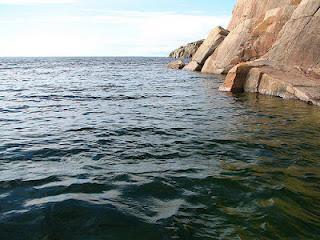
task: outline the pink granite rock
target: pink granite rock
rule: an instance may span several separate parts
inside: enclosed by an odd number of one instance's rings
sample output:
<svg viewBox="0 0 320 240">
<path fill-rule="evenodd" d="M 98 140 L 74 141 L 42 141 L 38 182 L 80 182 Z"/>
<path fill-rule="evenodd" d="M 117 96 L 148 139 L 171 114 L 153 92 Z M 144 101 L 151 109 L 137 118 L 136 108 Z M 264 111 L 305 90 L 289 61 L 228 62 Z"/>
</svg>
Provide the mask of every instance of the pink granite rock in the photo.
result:
<svg viewBox="0 0 320 240">
<path fill-rule="evenodd" d="M 216 27 L 210 32 L 208 36 L 203 43 L 196 52 L 192 59 L 192 61 L 183 69 L 194 71 L 200 71 L 202 68 L 205 62 L 208 58 L 211 54 L 212 55 L 215 50 L 221 43 L 229 33 L 230 32 L 226 30 L 221 27 Z"/>
</svg>

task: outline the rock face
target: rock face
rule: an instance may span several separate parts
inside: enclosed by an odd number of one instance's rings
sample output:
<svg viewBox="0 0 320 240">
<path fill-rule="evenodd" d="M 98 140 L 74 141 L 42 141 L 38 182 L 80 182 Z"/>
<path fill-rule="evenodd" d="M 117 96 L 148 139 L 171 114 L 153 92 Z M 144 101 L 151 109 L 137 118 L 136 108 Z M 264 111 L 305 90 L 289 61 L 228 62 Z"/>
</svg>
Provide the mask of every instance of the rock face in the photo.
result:
<svg viewBox="0 0 320 240">
<path fill-rule="evenodd" d="M 192 58 L 198 49 L 202 44 L 204 40 L 200 40 L 200 41 L 193 42 L 186 45 L 187 46 L 182 46 L 179 48 L 170 53 L 169 57 L 178 59 L 180 58 L 183 59 L 188 58 Z"/>
<path fill-rule="evenodd" d="M 263 57 L 275 63 L 273 64 L 280 64 L 291 67 L 296 67 L 301 68 L 302 71 L 308 73 L 316 73 L 320 67 L 320 0 L 303 0 L 293 14 L 291 18 L 283 28 L 277 41 L 268 53 Z"/>
<path fill-rule="evenodd" d="M 211 56 L 218 46 L 219 46 L 229 33 L 230 32 L 226 30 L 221 27 L 216 27 L 210 32 L 208 36 L 203 43 L 198 49 L 192 58 L 192 61 L 183 69 L 194 71 L 201 71 L 202 67 L 210 55 Z"/>
<path fill-rule="evenodd" d="M 280 32 L 299 4 L 300 0 L 238 0 L 235 8 L 233 12 L 233 16 L 228 28 L 230 33 L 205 64 L 202 71 L 208 73 L 226 73 L 234 66 L 239 63 L 258 59 L 268 52 L 277 39 Z"/>
<path fill-rule="evenodd" d="M 288 11 L 281 9 L 272 11 L 286 14 L 285 20 L 290 14 L 290 19 L 288 19 L 279 32 L 273 44 L 267 52 L 260 59 L 253 61 L 239 64 L 230 70 L 223 85 L 220 89 L 225 91 L 238 92 L 246 91 L 278 96 L 285 98 L 295 98 L 315 104 L 320 106 L 320 7 L 320 0 L 297 0 L 295 1 L 290 1 L 295 10 L 288 15 Z M 265 18 L 270 15 L 270 10 L 267 10 Z M 231 29 L 236 24 L 231 22 Z M 276 29 L 280 29 L 279 25 Z M 244 0 L 238 1 L 243 2 Z"/>
<path fill-rule="evenodd" d="M 167 67 L 173 69 L 177 69 L 177 70 L 181 69 L 185 67 L 185 63 L 181 60 L 177 60 L 177 61 L 172 62 L 167 65 Z"/>
<path fill-rule="evenodd" d="M 241 23 L 232 31 L 229 34 L 221 44 L 216 50 L 208 59 L 202 69 L 202 72 L 219 74 L 226 73 L 235 65 L 244 60 L 241 59 L 245 57 L 245 51 L 249 53 L 249 50 L 245 50 L 246 44 L 248 40 L 248 36 L 250 35 L 250 30 L 253 24 L 250 19 Z"/>
</svg>

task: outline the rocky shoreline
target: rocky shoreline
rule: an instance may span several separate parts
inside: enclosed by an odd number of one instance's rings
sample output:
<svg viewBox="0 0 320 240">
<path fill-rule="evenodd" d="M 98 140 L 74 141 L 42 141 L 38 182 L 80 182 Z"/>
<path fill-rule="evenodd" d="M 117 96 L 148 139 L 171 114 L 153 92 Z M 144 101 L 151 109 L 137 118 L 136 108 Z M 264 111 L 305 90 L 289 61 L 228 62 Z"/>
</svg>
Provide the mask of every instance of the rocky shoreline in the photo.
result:
<svg viewBox="0 0 320 240">
<path fill-rule="evenodd" d="M 224 84 L 220 87 L 220 91 L 241 92 L 253 92 L 277 96 L 287 99 L 299 99 L 320 106 L 320 0 L 271 0 L 267 1 L 253 0 L 238 0 L 234 9 L 232 19 L 227 29 L 220 27 L 214 28 L 200 46 L 190 45 L 184 50 L 180 48 L 180 52 L 193 52 L 191 62 L 184 67 L 185 70 L 200 71 L 205 73 L 222 74 L 227 75 Z M 170 57 L 184 58 L 184 54 L 172 55 Z M 178 69 L 182 68 L 181 61 Z"/>
</svg>

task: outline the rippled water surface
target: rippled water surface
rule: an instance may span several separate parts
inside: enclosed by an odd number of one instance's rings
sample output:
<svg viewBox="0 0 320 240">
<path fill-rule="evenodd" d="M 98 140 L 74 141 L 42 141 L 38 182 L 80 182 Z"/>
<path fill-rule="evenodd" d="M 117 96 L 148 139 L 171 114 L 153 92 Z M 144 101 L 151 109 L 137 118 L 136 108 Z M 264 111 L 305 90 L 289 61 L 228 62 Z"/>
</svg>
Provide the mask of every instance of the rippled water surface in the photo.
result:
<svg viewBox="0 0 320 240">
<path fill-rule="evenodd" d="M 59 240 L 133 239 L 141 240 L 174 239 L 320 239 L 320 108 L 297 101 L 285 101 L 279 98 L 260 96 L 254 94 L 232 95 L 218 92 L 219 79 L 213 76 L 166 69 L 167 58 L 55 58 L 1 58 L 0 66 L 0 240 L 24 239 Z"/>
</svg>

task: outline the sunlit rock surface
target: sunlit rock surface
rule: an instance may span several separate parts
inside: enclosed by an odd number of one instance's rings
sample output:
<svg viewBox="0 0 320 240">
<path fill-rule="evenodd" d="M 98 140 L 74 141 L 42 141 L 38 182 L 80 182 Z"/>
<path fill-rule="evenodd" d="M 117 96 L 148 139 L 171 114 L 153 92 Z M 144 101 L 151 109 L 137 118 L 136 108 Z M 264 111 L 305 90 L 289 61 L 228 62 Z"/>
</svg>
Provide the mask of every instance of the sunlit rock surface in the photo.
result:
<svg viewBox="0 0 320 240">
<path fill-rule="evenodd" d="M 217 74 L 226 73 L 234 66 L 239 63 L 257 59 L 263 56 L 272 46 L 275 42 L 281 30 L 291 16 L 298 5 L 298 1 L 286 0 L 270 0 L 266 1 L 256 0 L 238 0 L 235 8 L 233 12 L 233 16 L 228 28 L 230 33 L 214 53 L 209 58 L 201 71 L 208 73 L 215 73 Z"/>
<path fill-rule="evenodd" d="M 229 33 L 230 32 L 221 27 L 216 27 L 211 31 L 206 39 L 196 52 L 192 59 L 192 60 L 185 68 L 186 70 L 197 71 L 201 71 L 202 68 L 204 64 L 210 55 L 214 54 L 213 53 L 216 49 L 223 41 Z"/>
<path fill-rule="evenodd" d="M 319 73 L 320 65 L 320 0 L 304 0 L 299 3 L 299 1 L 293 1 L 294 4 L 299 4 L 293 13 L 291 17 L 282 28 L 275 42 L 269 51 L 262 57 L 258 60 L 246 63 L 242 63 L 236 66 L 229 72 L 223 85 L 220 89 L 225 91 L 238 92 L 244 91 L 251 92 L 258 92 L 264 94 L 273 95 L 285 98 L 295 98 L 315 104 L 320 106 L 320 77 Z"/>
</svg>

